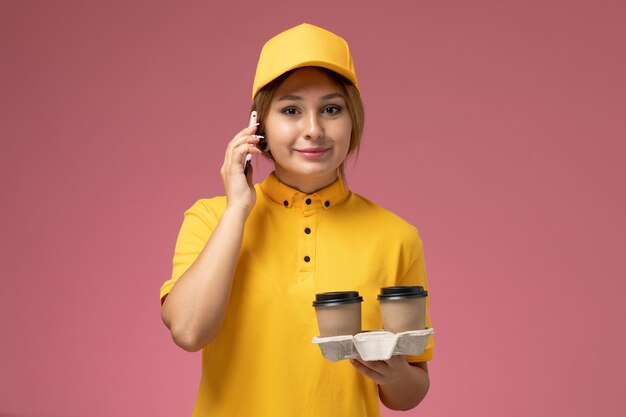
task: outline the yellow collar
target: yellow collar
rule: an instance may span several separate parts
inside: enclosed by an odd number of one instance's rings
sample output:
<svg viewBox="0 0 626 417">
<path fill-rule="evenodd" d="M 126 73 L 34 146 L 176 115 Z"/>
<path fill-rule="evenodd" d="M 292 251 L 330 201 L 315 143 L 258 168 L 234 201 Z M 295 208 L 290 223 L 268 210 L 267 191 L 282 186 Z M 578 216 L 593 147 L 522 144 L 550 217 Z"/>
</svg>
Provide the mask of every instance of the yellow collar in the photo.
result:
<svg viewBox="0 0 626 417">
<path fill-rule="evenodd" d="M 306 194 L 283 183 L 275 176 L 273 171 L 261 184 L 261 189 L 270 199 L 279 204 L 289 208 L 294 207 L 303 206 L 331 208 L 342 202 L 351 194 L 340 177 L 334 182 L 328 186 L 311 194 Z"/>
</svg>

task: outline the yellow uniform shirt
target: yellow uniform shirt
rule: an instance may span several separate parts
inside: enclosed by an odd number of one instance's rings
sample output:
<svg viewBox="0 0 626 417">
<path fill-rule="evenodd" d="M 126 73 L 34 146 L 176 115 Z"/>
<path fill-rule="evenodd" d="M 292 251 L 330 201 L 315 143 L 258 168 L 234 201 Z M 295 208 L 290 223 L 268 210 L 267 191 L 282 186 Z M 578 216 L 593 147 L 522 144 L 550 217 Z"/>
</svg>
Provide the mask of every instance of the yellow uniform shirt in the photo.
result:
<svg viewBox="0 0 626 417">
<path fill-rule="evenodd" d="M 377 297 L 381 287 L 397 285 L 427 285 L 421 240 L 415 228 L 397 216 L 345 188 L 341 179 L 314 194 L 305 194 L 282 183 L 272 174 L 256 187 L 257 201 L 246 223 L 240 256 L 234 278 L 232 292 L 224 322 L 213 340 L 202 350 L 202 377 L 193 416 L 229 417 L 244 416 L 291 417 L 350 416 L 380 416 L 377 388 L 374 382 L 360 374 L 348 361 L 330 362 L 323 357 L 318 346 L 312 343 L 312 337 L 319 333 L 312 302 L 318 292 L 357 290 L 363 296 L 362 321 L 364 330 L 383 329 Z M 161 299 L 167 295 L 178 279 L 193 263 L 209 238 L 226 206 L 225 197 L 198 200 L 185 214 L 176 245 L 172 278 L 164 283 L 160 293 Z M 421 356 L 408 358 L 411 362 L 427 361 L 433 357 L 433 337 Z M 427 315 L 427 327 L 432 326 Z"/>
</svg>

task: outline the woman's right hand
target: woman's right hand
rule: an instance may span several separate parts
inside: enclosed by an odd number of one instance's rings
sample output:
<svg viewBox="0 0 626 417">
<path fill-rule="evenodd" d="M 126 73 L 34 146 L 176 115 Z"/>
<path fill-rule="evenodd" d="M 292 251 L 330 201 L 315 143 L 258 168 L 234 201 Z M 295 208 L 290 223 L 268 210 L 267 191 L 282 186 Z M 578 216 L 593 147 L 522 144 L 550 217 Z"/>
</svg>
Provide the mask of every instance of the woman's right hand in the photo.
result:
<svg viewBox="0 0 626 417">
<path fill-rule="evenodd" d="M 220 172 L 224 183 L 225 190 L 227 201 L 227 207 L 244 209 L 247 216 L 251 212 L 256 200 L 256 193 L 252 181 L 252 176 L 253 170 L 251 164 L 249 167 L 247 177 L 244 173 L 244 161 L 247 154 L 262 153 L 256 146 L 260 139 L 253 136 L 256 131 L 258 124 L 241 130 L 229 143 L 226 149 L 224 162 Z"/>
</svg>

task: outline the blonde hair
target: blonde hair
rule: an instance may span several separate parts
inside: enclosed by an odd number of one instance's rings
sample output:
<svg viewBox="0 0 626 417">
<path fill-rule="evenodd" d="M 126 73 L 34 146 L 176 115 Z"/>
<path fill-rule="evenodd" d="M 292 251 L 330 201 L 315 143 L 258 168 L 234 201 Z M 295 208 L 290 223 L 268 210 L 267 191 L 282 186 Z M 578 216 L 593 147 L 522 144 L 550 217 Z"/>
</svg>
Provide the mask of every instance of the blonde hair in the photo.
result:
<svg viewBox="0 0 626 417">
<path fill-rule="evenodd" d="M 345 98 L 347 109 L 350 115 L 352 123 L 350 142 L 346 159 L 352 154 L 358 156 L 364 125 L 364 107 L 358 90 L 354 84 L 346 78 L 333 71 L 320 67 L 315 67 L 326 73 L 329 77 L 341 90 Z M 256 134 L 265 135 L 264 123 L 268 113 L 272 99 L 276 91 L 282 83 L 296 68 L 283 74 L 265 86 L 258 92 L 254 98 L 252 106 L 252 111 L 257 111 L 257 119 L 260 124 Z M 345 159 L 338 168 L 340 177 L 345 180 Z M 263 154 L 270 159 L 273 159 L 270 152 L 268 151 Z M 262 145 L 260 149 L 264 150 Z"/>
</svg>

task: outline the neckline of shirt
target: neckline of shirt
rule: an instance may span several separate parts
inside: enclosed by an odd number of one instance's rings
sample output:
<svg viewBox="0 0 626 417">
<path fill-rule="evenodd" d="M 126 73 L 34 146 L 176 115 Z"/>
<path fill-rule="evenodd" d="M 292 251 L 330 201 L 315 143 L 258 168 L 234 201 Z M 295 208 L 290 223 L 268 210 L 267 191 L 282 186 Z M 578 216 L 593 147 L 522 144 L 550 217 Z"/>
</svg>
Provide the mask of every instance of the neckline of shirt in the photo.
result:
<svg viewBox="0 0 626 417">
<path fill-rule="evenodd" d="M 313 193 L 306 194 L 283 183 L 277 178 L 273 171 L 260 185 L 263 192 L 274 202 L 287 208 L 308 206 L 313 207 L 321 207 L 329 209 L 344 201 L 348 196 L 350 192 L 346 187 L 342 179 L 338 176 L 337 180 L 328 186 Z"/>
</svg>

